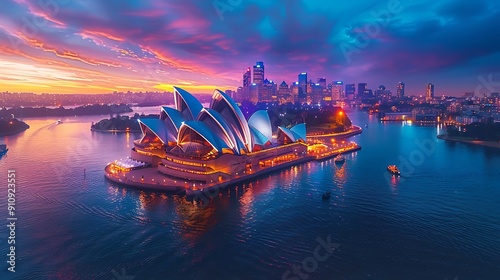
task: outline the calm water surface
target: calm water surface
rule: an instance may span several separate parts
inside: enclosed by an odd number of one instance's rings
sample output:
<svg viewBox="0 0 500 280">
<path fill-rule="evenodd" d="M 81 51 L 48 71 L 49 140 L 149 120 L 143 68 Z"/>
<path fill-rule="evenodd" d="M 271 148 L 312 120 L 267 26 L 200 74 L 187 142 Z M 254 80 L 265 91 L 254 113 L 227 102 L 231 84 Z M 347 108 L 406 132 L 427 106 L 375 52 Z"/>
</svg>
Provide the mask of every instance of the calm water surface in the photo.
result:
<svg viewBox="0 0 500 280">
<path fill-rule="evenodd" d="M 305 258 L 312 257 L 320 237 L 341 245 L 306 276 L 313 279 L 500 279 L 500 152 L 486 148 L 444 142 L 435 138 L 439 130 L 436 126 L 422 127 L 398 123 L 380 124 L 366 113 L 355 111 L 349 113 L 354 123 L 363 125 L 364 133 L 352 139 L 362 145 L 362 151 L 348 155 L 345 165 L 338 166 L 331 160 L 304 164 L 224 191 L 208 205 L 194 205 L 181 196 L 123 188 L 104 179 L 103 168 L 108 162 L 128 156 L 133 143 L 140 135 L 92 133 L 89 125 L 107 116 L 65 118 L 63 124 L 55 125 L 56 118 L 26 119 L 31 128 L 23 133 L 12 137 L 0 138 L 0 143 L 6 143 L 10 150 L 0 161 L 0 180 L 6 183 L 7 169 L 16 169 L 17 179 L 16 274 L 6 273 L 7 235 L 4 227 L 0 232 L 1 254 L 4 267 L 0 273 L 0 279 L 119 279 L 124 273 L 137 279 L 278 279 L 293 265 L 300 265 Z M 399 180 L 389 177 L 386 170 L 388 164 L 399 164 L 404 174 Z M 6 219 L 7 199 L 0 199 L 0 209 Z M 330 200 L 322 201 L 321 194 L 327 191 L 333 192 Z M 6 198 L 6 184 L 2 184 L 2 197 Z"/>
</svg>

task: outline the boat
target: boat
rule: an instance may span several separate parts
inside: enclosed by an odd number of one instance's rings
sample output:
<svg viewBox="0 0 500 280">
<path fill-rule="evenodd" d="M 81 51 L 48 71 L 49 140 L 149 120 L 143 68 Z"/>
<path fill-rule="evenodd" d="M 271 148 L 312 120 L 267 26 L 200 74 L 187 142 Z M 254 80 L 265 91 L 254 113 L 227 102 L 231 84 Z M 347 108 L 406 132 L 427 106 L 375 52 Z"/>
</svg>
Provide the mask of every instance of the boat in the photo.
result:
<svg viewBox="0 0 500 280">
<path fill-rule="evenodd" d="M 344 163 L 345 161 L 345 157 L 342 155 L 341 154 L 337 155 L 334 159 L 334 162 L 337 163 Z"/>
<path fill-rule="evenodd" d="M 8 150 L 7 146 L 4 144 L 0 144 L 0 156 L 5 155 Z"/>
<path fill-rule="evenodd" d="M 56 124 L 60 124 L 63 123 L 62 120 L 60 120 L 60 119 L 56 121 Z"/>
<path fill-rule="evenodd" d="M 400 176 L 400 172 L 396 165 L 389 165 L 387 168 L 390 173 L 397 176 Z"/>
<path fill-rule="evenodd" d="M 327 192 L 322 195 L 322 199 L 325 200 L 329 199 L 331 196 L 331 192 L 329 191 Z"/>
</svg>

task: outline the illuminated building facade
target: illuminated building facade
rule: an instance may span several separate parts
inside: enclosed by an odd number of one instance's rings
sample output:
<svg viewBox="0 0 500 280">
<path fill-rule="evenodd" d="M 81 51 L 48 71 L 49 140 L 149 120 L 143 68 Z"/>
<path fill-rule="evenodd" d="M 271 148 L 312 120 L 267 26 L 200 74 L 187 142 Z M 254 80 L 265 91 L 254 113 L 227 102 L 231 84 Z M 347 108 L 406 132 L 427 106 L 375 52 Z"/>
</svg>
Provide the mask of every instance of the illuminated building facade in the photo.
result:
<svg viewBox="0 0 500 280">
<path fill-rule="evenodd" d="M 370 93 L 369 95 L 369 91 L 367 87 L 367 83 L 358 83 L 358 88 L 357 90 L 358 98 L 368 98 L 372 97 Z"/>
<path fill-rule="evenodd" d="M 400 98 L 404 97 L 405 95 L 405 83 L 403 82 L 399 82 L 397 88 L 397 97 Z"/>
<path fill-rule="evenodd" d="M 344 98 L 344 85 L 342 81 L 334 81 L 332 85 L 332 100 L 336 101 L 340 100 Z"/>
<path fill-rule="evenodd" d="M 248 69 L 246 71 L 243 75 L 243 87 L 250 87 L 251 83 L 251 70 L 249 66 Z"/>
<path fill-rule="evenodd" d="M 255 66 L 253 66 L 253 83 L 254 83 L 260 86 L 262 85 L 264 81 L 265 73 L 264 63 L 262 62 L 257 62 Z"/>
<path fill-rule="evenodd" d="M 260 101 L 260 86 L 257 84 L 253 83 L 250 87 L 249 92 L 249 99 L 252 103 L 256 103 Z"/>
<path fill-rule="evenodd" d="M 308 83 L 307 78 L 307 73 L 302 73 L 298 75 L 298 101 L 302 104 L 307 102 Z"/>
<path fill-rule="evenodd" d="M 318 83 L 312 85 L 312 103 L 316 104 L 320 104 L 323 99 L 323 88 L 320 83 Z"/>
<path fill-rule="evenodd" d="M 426 99 L 428 99 L 429 100 L 434 98 L 434 85 L 431 83 L 430 83 L 426 85 Z"/>
<path fill-rule="evenodd" d="M 318 77 L 317 82 L 322 88 L 326 88 L 327 84 L 326 86 L 326 78 L 319 78 Z"/>
<path fill-rule="evenodd" d="M 355 97 L 356 89 L 355 84 L 346 84 L 346 96 L 348 100 L 354 100 L 356 96 Z"/>
<path fill-rule="evenodd" d="M 288 85 L 284 80 L 280 85 L 278 91 L 278 100 L 280 103 L 293 102 L 293 99 L 290 93 L 290 89 Z"/>
<path fill-rule="evenodd" d="M 298 82 L 294 82 L 291 86 L 290 88 L 291 98 L 293 101 L 291 102 L 295 103 L 299 102 L 299 86 Z"/>
<path fill-rule="evenodd" d="M 174 87 L 175 108 L 162 107 L 159 119 L 140 119 L 139 121 L 143 136 L 134 142 L 134 147 L 131 152 L 131 160 L 147 164 L 149 166 L 158 168 L 158 172 L 172 180 L 187 180 L 196 182 L 207 183 L 230 180 L 239 174 L 248 174 L 267 167 L 273 167 L 283 162 L 289 162 L 304 156 L 307 152 L 305 124 L 300 124 L 290 127 L 280 127 L 273 133 L 271 122 L 266 110 L 257 111 L 247 120 L 233 99 L 222 91 L 215 90 L 209 107 L 205 109 L 196 98 L 186 91 L 178 87 Z"/>
<path fill-rule="evenodd" d="M 250 98 L 250 92 L 252 83 L 251 76 L 251 69 L 249 66 L 243 75 L 243 82 L 242 91 L 240 95 L 239 96 L 238 101 L 247 100 L 251 99 Z"/>
</svg>

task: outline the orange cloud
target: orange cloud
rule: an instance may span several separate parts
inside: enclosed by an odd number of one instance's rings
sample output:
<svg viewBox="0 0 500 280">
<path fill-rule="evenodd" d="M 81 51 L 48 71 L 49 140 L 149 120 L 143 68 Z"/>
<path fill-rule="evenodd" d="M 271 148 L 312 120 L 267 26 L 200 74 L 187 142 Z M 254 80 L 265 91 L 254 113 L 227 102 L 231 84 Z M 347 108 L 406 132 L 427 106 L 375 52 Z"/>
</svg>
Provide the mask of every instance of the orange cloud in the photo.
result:
<svg viewBox="0 0 500 280">
<path fill-rule="evenodd" d="M 94 66 L 103 65 L 111 67 L 122 67 L 122 65 L 114 62 L 94 59 L 82 56 L 76 53 L 69 51 L 59 51 L 54 47 L 50 46 L 43 42 L 37 39 L 33 38 L 29 38 L 25 36 L 21 33 L 17 33 L 17 37 L 21 39 L 28 45 L 34 48 L 40 49 L 46 52 L 53 52 L 56 56 L 73 60 L 76 60 Z"/>
</svg>

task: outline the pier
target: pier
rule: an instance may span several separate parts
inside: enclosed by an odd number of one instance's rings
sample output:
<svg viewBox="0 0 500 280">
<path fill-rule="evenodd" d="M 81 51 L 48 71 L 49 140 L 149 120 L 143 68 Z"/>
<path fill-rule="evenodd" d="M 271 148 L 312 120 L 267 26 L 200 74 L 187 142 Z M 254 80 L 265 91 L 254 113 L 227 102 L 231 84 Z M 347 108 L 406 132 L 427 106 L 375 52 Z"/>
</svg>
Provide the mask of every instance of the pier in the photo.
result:
<svg viewBox="0 0 500 280">
<path fill-rule="evenodd" d="M 128 171 L 122 171 L 114 169 L 111 163 L 106 166 L 105 171 L 105 177 L 111 181 L 120 184 L 149 190 L 173 192 L 184 194 L 189 196 L 224 188 L 233 185 L 249 181 L 254 179 L 280 170 L 311 161 L 322 161 L 336 156 L 340 154 L 345 154 L 361 150 L 360 146 L 353 142 L 342 144 L 334 144 L 329 145 L 321 144 L 315 144 L 309 145 L 307 154 L 301 156 L 293 159 L 273 163 L 269 166 L 265 166 L 246 172 L 230 174 L 229 178 L 225 180 L 221 180 L 207 183 L 178 179 L 167 176 L 159 172 L 157 167 L 144 167 L 135 169 Z M 323 147 L 319 149 L 319 145 Z"/>
</svg>

